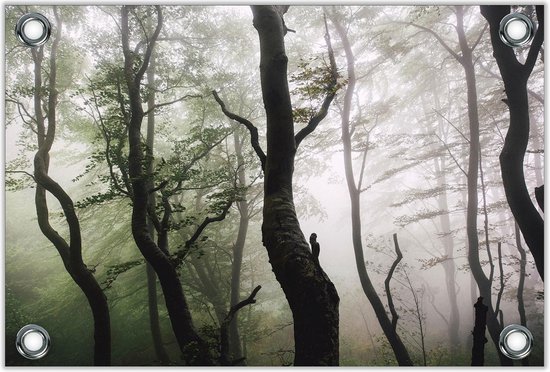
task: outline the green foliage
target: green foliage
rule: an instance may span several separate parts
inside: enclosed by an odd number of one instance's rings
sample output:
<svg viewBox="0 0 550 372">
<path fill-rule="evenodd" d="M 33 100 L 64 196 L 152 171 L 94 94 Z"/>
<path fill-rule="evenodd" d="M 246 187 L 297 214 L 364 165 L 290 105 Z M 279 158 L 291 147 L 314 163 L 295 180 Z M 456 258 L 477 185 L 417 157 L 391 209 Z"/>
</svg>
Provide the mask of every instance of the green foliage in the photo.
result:
<svg viewBox="0 0 550 372">
<path fill-rule="evenodd" d="M 293 109 L 293 117 L 295 123 L 307 123 L 315 115 L 325 96 L 329 93 L 334 93 L 343 87 L 347 82 L 343 80 L 339 80 L 336 86 L 332 87 L 333 73 L 330 63 L 325 60 L 326 56 L 315 56 L 305 59 L 301 59 L 298 65 L 298 71 L 289 76 L 289 82 L 295 86 L 291 93 L 297 97 L 303 104 Z"/>
<path fill-rule="evenodd" d="M 107 273 L 105 280 L 101 283 L 104 290 L 109 289 L 117 278 L 122 274 L 128 271 L 137 266 L 139 266 L 145 263 L 145 259 L 140 259 L 113 265 L 107 266 L 107 270 L 106 275 Z"/>
</svg>

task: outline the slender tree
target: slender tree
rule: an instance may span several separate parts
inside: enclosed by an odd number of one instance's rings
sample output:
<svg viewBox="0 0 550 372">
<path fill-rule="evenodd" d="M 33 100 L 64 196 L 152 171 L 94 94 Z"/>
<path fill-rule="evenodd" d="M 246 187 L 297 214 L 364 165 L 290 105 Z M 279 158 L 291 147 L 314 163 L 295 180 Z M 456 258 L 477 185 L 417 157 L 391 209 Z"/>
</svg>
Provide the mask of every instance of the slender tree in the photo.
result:
<svg viewBox="0 0 550 372">
<path fill-rule="evenodd" d="M 473 53 L 481 41 L 485 27 L 473 42 L 468 42 L 464 20 L 465 6 L 453 6 L 453 10 L 456 16 L 457 23 L 455 28 L 457 32 L 459 53 L 457 52 L 442 39 L 440 35 L 429 28 L 412 23 L 410 24 L 431 34 L 439 43 L 463 68 L 466 81 L 467 107 L 468 112 L 469 134 L 468 140 L 469 146 L 467 177 L 467 202 L 466 225 L 468 244 L 468 262 L 473 276 L 479 289 L 480 297 L 483 297 L 488 307 L 487 318 L 487 326 L 502 365 L 509 365 L 513 362 L 502 354 L 498 346 L 500 332 L 502 327 L 499 323 L 492 304 L 491 290 L 492 277 L 488 278 L 484 272 L 480 262 L 479 253 L 479 241 L 477 225 L 478 211 L 478 187 L 480 156 L 480 128 L 478 108 L 478 101 Z"/>
<path fill-rule="evenodd" d="M 42 232 L 59 252 L 66 270 L 85 295 L 91 308 L 94 321 L 94 364 L 104 366 L 111 364 L 111 335 L 109 310 L 106 297 L 90 269 L 84 264 L 82 254 L 82 239 L 79 219 L 76 213 L 73 201 L 64 188 L 49 176 L 50 152 L 55 139 L 57 120 L 58 89 L 57 84 L 57 56 L 62 30 L 62 20 L 56 7 L 54 7 L 56 29 L 49 56 L 48 84 L 44 85 L 42 78 L 44 71 L 48 67 L 43 66 L 44 54 L 44 47 L 31 48 L 32 57 L 34 64 L 34 104 L 37 141 L 38 149 L 34 158 L 34 178 L 36 182 L 35 203 L 39 227 Z M 46 197 L 47 191 L 61 204 L 69 232 L 69 242 L 50 225 L 50 214 Z M 46 115 L 42 108 L 46 106 Z"/>
<path fill-rule="evenodd" d="M 149 192 L 148 179 L 144 171 L 144 148 L 141 138 L 141 127 L 144 116 L 140 86 L 144 75 L 149 66 L 151 56 L 163 24 L 161 6 L 155 6 L 157 17 L 157 23 L 153 34 L 149 35 L 141 61 L 136 60 L 137 55 L 130 47 L 129 15 L 131 11 L 135 10 L 135 6 L 121 6 L 121 33 L 124 58 L 124 75 L 127 88 L 130 106 L 130 118 L 128 135 L 129 143 L 128 167 L 132 188 L 132 233 L 137 246 L 142 254 L 155 271 L 160 281 L 173 330 L 184 358 L 188 364 L 197 365 L 212 365 L 213 361 L 206 344 L 196 331 L 175 265 L 170 256 L 157 245 L 150 235 L 147 224 Z"/>
<path fill-rule="evenodd" d="M 381 300 L 374 287 L 366 269 L 363 246 L 361 215 L 361 196 L 362 190 L 361 186 L 364 174 L 365 161 L 363 161 L 359 179 L 356 180 L 353 169 L 352 148 L 352 130 L 350 122 L 350 117 L 356 81 L 355 66 L 355 58 L 345 29 L 338 19 L 337 15 L 330 13 L 330 19 L 334 26 L 343 45 L 347 63 L 347 84 L 341 116 L 341 129 L 344 152 L 344 167 L 351 204 L 352 238 L 355 256 L 356 266 L 363 291 L 373 308 L 382 329 L 392 348 L 399 365 L 412 365 L 412 361 L 405 346 L 398 334 L 396 328 L 392 323 Z M 367 156 L 369 144 L 368 140 L 363 155 L 364 160 Z"/>
</svg>

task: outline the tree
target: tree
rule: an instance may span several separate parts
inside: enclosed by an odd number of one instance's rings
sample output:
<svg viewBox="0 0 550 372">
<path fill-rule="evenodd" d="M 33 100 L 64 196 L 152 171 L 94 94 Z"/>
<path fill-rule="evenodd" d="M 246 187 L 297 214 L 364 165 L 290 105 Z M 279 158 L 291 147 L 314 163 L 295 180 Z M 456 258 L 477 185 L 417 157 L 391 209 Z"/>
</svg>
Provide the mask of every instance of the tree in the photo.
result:
<svg viewBox="0 0 550 372">
<path fill-rule="evenodd" d="M 285 49 L 284 38 L 288 30 L 283 19 L 289 6 L 252 6 L 253 22 L 260 38 L 260 66 L 261 86 L 267 121 L 267 154 L 262 150 L 258 141 L 258 130 L 251 122 L 228 111 L 215 91 L 214 96 L 227 116 L 246 126 L 250 132 L 252 145 L 262 164 L 265 176 L 264 187 L 264 202 L 262 232 L 263 243 L 267 250 L 274 273 L 284 292 L 293 314 L 295 347 L 294 366 L 339 365 L 339 321 L 338 311 L 339 297 L 333 284 L 320 266 L 316 265 L 298 221 L 295 209 L 292 184 L 296 151 L 301 141 L 314 130 L 325 116 L 336 92 L 336 71 L 332 62 L 332 76 L 322 108 L 311 118 L 306 127 L 295 134 L 292 107 L 288 83 L 287 69 L 288 59 Z M 328 41 L 331 62 L 334 58 Z"/>
<path fill-rule="evenodd" d="M 59 93 L 57 85 L 57 53 L 61 39 L 62 21 L 58 9 L 53 7 L 56 23 L 56 30 L 50 53 L 49 61 L 48 82 L 46 86 L 43 81 L 43 71 L 48 67 L 43 67 L 44 53 L 44 47 L 30 49 L 34 65 L 34 118 L 38 149 L 34 158 L 34 179 L 36 183 L 35 204 L 40 230 L 57 249 L 67 271 L 86 296 L 94 317 L 94 365 L 111 365 L 111 335 L 109 310 L 106 297 L 90 269 L 85 264 L 82 257 L 82 239 L 79 219 L 76 213 L 73 201 L 64 188 L 49 176 L 50 152 L 55 139 L 57 120 L 56 111 Z M 61 204 L 69 231 L 69 242 L 50 225 L 50 214 L 46 197 L 47 191 Z M 42 107 L 47 107 L 45 115 Z"/>
<path fill-rule="evenodd" d="M 362 186 L 367 154 L 370 146 L 368 139 L 371 132 L 367 132 L 367 142 L 363 151 L 360 175 L 356 182 L 353 169 L 352 148 L 352 135 L 355 129 L 350 123 L 350 117 L 356 80 L 354 55 L 345 28 L 340 22 L 337 15 L 331 12 L 330 19 L 334 26 L 343 45 L 347 63 L 347 84 L 341 116 L 342 141 L 344 150 L 344 167 L 351 205 L 352 236 L 356 265 L 362 287 L 374 310 L 381 327 L 393 350 L 400 366 L 412 365 L 412 361 L 405 346 L 398 334 L 395 326 L 390 319 L 383 304 L 374 287 L 366 269 L 363 249 L 361 225 L 361 200 Z"/>
<path fill-rule="evenodd" d="M 456 28 L 460 53 L 455 52 L 436 32 L 426 27 L 411 23 L 414 26 L 431 34 L 463 68 L 466 80 L 469 130 L 469 136 L 468 140 L 469 146 L 467 178 L 467 214 L 466 219 L 468 243 L 468 263 L 479 289 L 480 297 L 484 298 L 488 306 L 487 325 L 492 339 L 499 355 L 500 360 L 503 365 L 511 364 L 511 360 L 503 355 L 498 347 L 499 334 L 502 327 L 499 323 L 491 301 L 491 287 L 492 279 L 486 276 L 480 263 L 479 254 L 479 240 L 477 228 L 478 204 L 478 185 L 480 158 L 480 130 L 476 81 L 473 53 L 481 40 L 485 29 L 483 29 L 473 43 L 468 41 L 464 21 L 464 6 L 455 6 L 453 10 L 456 16 L 457 23 Z"/>
<path fill-rule="evenodd" d="M 164 252 L 152 239 L 147 226 L 149 189 L 148 182 L 143 166 L 144 160 L 144 151 L 141 139 L 141 126 L 144 115 L 140 87 L 142 79 L 149 65 L 150 60 L 156 41 L 159 36 L 163 22 L 161 7 L 156 5 L 157 22 L 154 32 L 150 35 L 141 61 L 136 61 L 136 55 L 130 48 L 129 14 L 134 7 L 124 5 L 121 9 L 121 29 L 122 45 L 124 56 L 124 76 L 127 87 L 130 106 L 130 119 L 128 132 L 129 146 L 128 167 L 132 188 L 132 233 L 137 246 L 148 263 L 153 267 L 160 281 L 173 329 L 182 353 L 187 363 L 195 365 L 211 365 L 213 362 L 207 346 L 195 329 L 183 290 L 174 264 L 170 256 Z M 137 62 L 138 68 L 134 68 Z"/>
<path fill-rule="evenodd" d="M 528 246 L 533 255 L 540 276 L 544 281 L 544 222 L 532 201 L 526 185 L 523 164 L 529 138 L 530 124 L 527 82 L 538 58 L 544 39 L 544 9 L 540 4 L 536 9 L 538 27 L 526 60 L 524 64 L 519 62 L 512 48 L 508 47 L 500 40 L 499 31 L 500 20 L 510 12 L 510 6 L 481 6 L 481 13 L 487 20 L 489 24 L 494 56 L 497 62 L 504 84 L 510 116 L 510 124 L 500 156 L 501 171 L 506 197 L 510 208 Z"/>
</svg>

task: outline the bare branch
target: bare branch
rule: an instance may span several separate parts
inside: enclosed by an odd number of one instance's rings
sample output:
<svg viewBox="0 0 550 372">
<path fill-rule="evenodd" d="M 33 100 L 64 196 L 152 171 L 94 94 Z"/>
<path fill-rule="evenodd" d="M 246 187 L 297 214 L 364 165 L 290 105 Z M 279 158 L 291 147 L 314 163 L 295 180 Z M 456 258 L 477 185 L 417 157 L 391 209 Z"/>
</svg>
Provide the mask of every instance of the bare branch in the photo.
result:
<svg viewBox="0 0 550 372">
<path fill-rule="evenodd" d="M 431 35 L 435 37 L 438 42 L 459 62 L 462 63 L 462 56 L 461 56 L 452 49 L 441 37 L 441 36 L 431 29 L 427 27 L 416 24 L 412 22 L 407 22 L 393 21 L 396 23 L 409 25 L 420 29 L 431 34 Z"/>
<path fill-rule="evenodd" d="M 452 159 L 463 174 L 467 176 L 468 175 L 466 171 L 462 168 L 458 162 L 458 161 L 454 156 L 450 150 L 450 149 L 446 143 L 436 134 L 434 134 L 444 146 Z"/>
<path fill-rule="evenodd" d="M 397 256 L 392 265 L 388 273 L 384 283 L 385 285 L 385 289 L 388 300 L 388 304 L 390 311 L 392 315 L 392 326 L 395 332 L 397 326 L 397 322 L 399 318 L 393 300 L 391 293 L 390 284 L 392 277 L 397 266 L 403 257 L 402 253 L 400 249 L 396 233 L 394 233 L 393 238 L 395 249 Z"/>
<path fill-rule="evenodd" d="M 145 111 L 143 115 L 145 116 L 151 112 L 161 107 L 167 106 L 190 98 L 203 98 L 202 95 L 195 95 L 189 94 L 174 100 L 154 105 L 154 106 L 146 111 Z"/>
<path fill-rule="evenodd" d="M 19 174 L 23 174 L 26 175 L 31 178 L 36 182 L 36 181 L 35 177 L 31 174 L 25 171 L 15 170 L 5 170 L 5 173 Z"/>
<path fill-rule="evenodd" d="M 221 99 L 215 90 L 212 90 L 212 93 L 217 103 L 219 104 L 222 111 L 227 117 L 242 124 L 249 130 L 251 137 L 251 144 L 256 153 L 260 160 L 262 170 L 265 170 L 265 165 L 267 158 L 259 143 L 259 138 L 258 131 L 257 127 L 248 120 L 227 110 L 225 103 Z"/>
<path fill-rule="evenodd" d="M 254 289 L 248 298 L 242 301 L 231 307 L 228 313 L 224 319 L 220 327 L 220 349 L 221 347 L 220 353 L 221 365 L 235 365 L 238 361 L 233 362 L 229 360 L 229 334 L 228 329 L 229 325 L 234 318 L 237 312 L 244 307 L 252 304 L 256 303 L 255 297 L 258 292 L 262 287 L 259 285 L 254 288 Z"/>
<path fill-rule="evenodd" d="M 435 113 L 439 115 L 442 118 L 456 130 L 467 142 L 468 143 L 470 143 L 470 141 L 468 137 L 458 129 L 460 128 L 457 127 L 441 113 L 438 110 L 434 109 L 433 109 Z"/>
<path fill-rule="evenodd" d="M 528 77 L 531 74 L 544 41 L 544 6 L 540 5 L 536 5 L 536 11 L 538 23 L 538 28 L 536 32 L 533 40 L 530 47 L 529 52 L 524 65 L 525 73 Z"/>
<path fill-rule="evenodd" d="M 486 22 L 483 28 L 478 37 L 470 49 L 473 52 L 482 39 L 482 37 L 486 30 L 488 26 L 488 22 L 487 24 Z"/>
</svg>

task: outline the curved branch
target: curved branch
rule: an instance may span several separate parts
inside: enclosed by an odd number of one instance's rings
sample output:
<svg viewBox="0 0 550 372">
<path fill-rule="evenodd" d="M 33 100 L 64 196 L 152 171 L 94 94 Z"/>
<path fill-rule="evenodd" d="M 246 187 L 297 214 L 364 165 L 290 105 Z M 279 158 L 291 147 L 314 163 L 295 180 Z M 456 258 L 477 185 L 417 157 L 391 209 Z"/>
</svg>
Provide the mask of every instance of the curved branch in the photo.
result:
<svg viewBox="0 0 550 372">
<path fill-rule="evenodd" d="M 402 253 L 399 247 L 399 244 L 397 238 L 397 233 L 393 233 L 393 238 L 395 249 L 397 256 L 392 265 L 388 273 L 384 283 L 385 285 L 385 290 L 387 295 L 389 308 L 392 315 L 392 326 L 394 330 L 396 330 L 397 324 L 399 317 L 396 310 L 391 293 L 390 284 L 391 279 L 397 266 L 403 257 Z"/>
<path fill-rule="evenodd" d="M 157 5 L 155 7 L 157 11 L 157 25 L 155 30 L 148 43 L 143 59 L 143 61 L 140 68 L 135 75 L 134 79 L 136 83 L 140 82 L 145 72 L 149 66 L 149 62 L 157 39 L 160 33 L 163 23 L 163 17 L 162 13 L 161 6 Z"/>
<path fill-rule="evenodd" d="M 198 95 L 188 94 L 174 100 L 154 105 L 153 107 L 144 112 L 144 116 L 157 109 L 161 107 L 167 106 L 190 98 L 203 98 L 202 95 Z"/>
<path fill-rule="evenodd" d="M 528 76 L 530 75 L 533 69 L 535 64 L 541 48 L 544 41 L 544 6 L 540 5 L 536 5 L 536 11 L 538 23 L 538 28 L 536 32 L 535 36 L 532 42 L 524 67 L 525 68 L 524 73 Z"/>
<path fill-rule="evenodd" d="M 325 38 L 327 46 L 330 64 L 331 76 L 331 80 L 326 88 L 327 94 L 319 110 L 309 121 L 306 127 L 302 128 L 295 136 L 296 147 L 298 147 L 302 140 L 316 129 L 318 125 L 326 116 L 331 103 L 336 95 L 337 89 L 337 82 L 338 74 L 334 54 L 325 13 L 324 17 L 325 31 L 326 29 Z"/>
<path fill-rule="evenodd" d="M 441 37 L 441 36 L 431 29 L 427 27 L 416 24 L 412 22 L 400 22 L 396 21 L 396 23 L 408 25 L 418 28 L 424 31 L 429 33 L 436 38 L 436 39 L 458 62 L 462 63 L 462 57 L 451 48 Z"/>
<path fill-rule="evenodd" d="M 220 354 L 221 364 L 226 366 L 235 364 L 235 362 L 232 363 L 229 359 L 229 325 L 232 321 L 239 310 L 248 305 L 256 303 L 255 297 L 258 292 L 261 288 L 259 284 L 252 292 L 249 297 L 233 306 L 230 309 L 223 321 L 220 328 Z"/>
<path fill-rule="evenodd" d="M 259 138 L 258 131 L 257 127 L 248 120 L 244 118 L 229 111 L 226 107 L 225 103 L 221 99 L 215 90 L 212 90 L 212 94 L 222 110 L 223 113 L 229 118 L 242 124 L 249 130 L 251 138 L 251 144 L 256 153 L 260 160 L 262 170 L 265 170 L 265 165 L 267 158 L 265 153 L 262 149 L 259 143 Z"/>
</svg>

